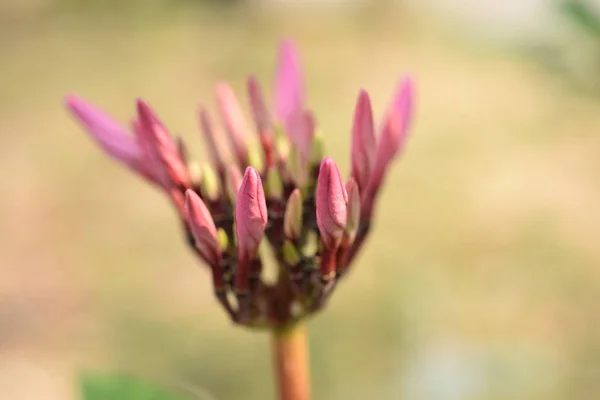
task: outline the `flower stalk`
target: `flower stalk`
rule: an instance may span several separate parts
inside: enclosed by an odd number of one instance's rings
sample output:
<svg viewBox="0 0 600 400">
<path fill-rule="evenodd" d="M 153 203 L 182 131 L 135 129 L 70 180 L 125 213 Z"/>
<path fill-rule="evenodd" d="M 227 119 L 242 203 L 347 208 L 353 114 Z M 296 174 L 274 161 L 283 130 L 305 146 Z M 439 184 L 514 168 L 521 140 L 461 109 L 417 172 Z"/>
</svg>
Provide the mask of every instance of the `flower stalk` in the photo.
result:
<svg viewBox="0 0 600 400">
<path fill-rule="evenodd" d="M 310 397 L 310 384 L 308 356 L 307 338 L 305 326 L 300 324 L 287 329 L 275 330 L 272 333 L 271 341 L 275 374 L 277 384 L 278 400 L 308 400 Z"/>
</svg>

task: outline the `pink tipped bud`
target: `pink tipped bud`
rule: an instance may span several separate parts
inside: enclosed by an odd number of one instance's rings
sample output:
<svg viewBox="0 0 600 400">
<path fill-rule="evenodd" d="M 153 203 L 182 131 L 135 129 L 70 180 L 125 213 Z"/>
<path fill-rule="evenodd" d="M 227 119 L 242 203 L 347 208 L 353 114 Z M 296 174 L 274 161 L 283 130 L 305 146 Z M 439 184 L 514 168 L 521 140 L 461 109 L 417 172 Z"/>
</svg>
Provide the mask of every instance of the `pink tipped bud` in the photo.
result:
<svg viewBox="0 0 600 400">
<path fill-rule="evenodd" d="M 245 172 L 237 197 L 235 209 L 235 218 L 238 254 L 239 259 L 249 260 L 255 258 L 260 243 L 263 237 L 267 221 L 267 211 L 264 192 L 262 182 L 259 174 L 254 168 L 248 167 Z"/>
<path fill-rule="evenodd" d="M 217 232 L 212 216 L 201 198 L 191 189 L 187 189 L 185 193 L 185 202 L 186 218 L 195 241 L 195 245 L 200 253 L 207 261 L 210 265 L 218 265 L 221 256 Z"/>
<path fill-rule="evenodd" d="M 216 135 L 208 111 L 204 108 L 200 108 L 199 120 L 202 133 L 207 147 L 207 151 L 214 167 L 220 171 L 224 169 L 225 159 L 221 145 Z"/>
<path fill-rule="evenodd" d="M 166 187 L 174 186 L 183 187 L 188 187 L 190 183 L 187 167 L 180 156 L 176 145 L 167 130 L 150 107 L 143 100 L 138 99 L 137 104 L 140 128 L 140 138 L 144 141 L 152 165 L 156 168 L 155 172 L 161 183 Z"/>
<path fill-rule="evenodd" d="M 356 105 L 352 133 L 352 144 L 351 153 L 352 169 L 351 174 L 354 178 L 360 189 L 366 188 L 373 166 L 375 156 L 376 144 L 375 132 L 372 109 L 368 93 L 361 89 Z"/>
<path fill-rule="evenodd" d="M 292 119 L 304 109 L 304 87 L 298 57 L 295 49 L 292 43 L 288 41 L 281 42 L 279 51 L 275 85 L 275 108 L 278 119 L 286 126 Z"/>
<path fill-rule="evenodd" d="M 94 139 L 104 150 L 109 155 L 114 158 L 139 171 L 141 167 L 141 161 L 142 153 L 140 148 L 134 137 L 130 135 L 127 129 L 112 119 L 110 116 L 100 109 L 80 98 L 72 95 L 66 98 L 66 106 L 84 128 L 91 134 Z"/>
<path fill-rule="evenodd" d="M 336 248 L 340 243 L 346 223 L 347 217 L 347 207 L 348 197 L 338 167 L 330 157 L 326 157 L 323 161 L 320 168 L 317 187 L 316 202 L 316 209 L 317 223 L 324 245 L 329 249 Z"/>
<path fill-rule="evenodd" d="M 289 239 L 295 240 L 299 238 L 302 232 L 302 227 L 303 205 L 301 192 L 299 188 L 295 188 L 292 192 L 288 200 L 285 211 L 284 218 L 284 232 Z"/>
<path fill-rule="evenodd" d="M 247 128 L 245 119 L 242 112 L 240 105 L 234 92 L 230 85 L 226 83 L 219 83 L 216 88 L 216 95 L 219 112 L 226 130 L 228 134 L 231 146 L 240 165 L 247 166 L 248 150 L 245 136 Z"/>
</svg>

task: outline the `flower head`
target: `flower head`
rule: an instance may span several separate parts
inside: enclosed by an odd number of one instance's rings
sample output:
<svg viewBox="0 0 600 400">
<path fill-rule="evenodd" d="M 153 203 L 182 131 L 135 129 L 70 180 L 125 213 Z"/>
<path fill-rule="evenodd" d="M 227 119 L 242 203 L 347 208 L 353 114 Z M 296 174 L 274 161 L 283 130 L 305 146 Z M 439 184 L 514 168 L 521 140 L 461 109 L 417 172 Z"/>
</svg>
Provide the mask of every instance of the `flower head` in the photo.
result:
<svg viewBox="0 0 600 400">
<path fill-rule="evenodd" d="M 376 140 L 372 107 L 367 91 L 359 91 L 352 124 L 351 171 L 346 184 L 334 160 L 324 156 L 324 137 L 315 134 L 317 122 L 314 112 L 307 107 L 299 58 L 291 42 L 285 40 L 280 47 L 275 81 L 274 110 L 269 110 L 257 79 L 250 77 L 247 86 L 250 110 L 261 149 L 251 147 L 250 130 L 237 97 L 229 84 L 220 82 L 215 89 L 217 108 L 230 148 L 223 147 L 213 121 L 204 107 L 199 110 L 199 121 L 210 159 L 201 166 L 190 160 L 186 145 L 181 138 L 174 139 L 157 115 L 144 100 L 137 100 L 137 111 L 129 130 L 95 106 L 75 96 L 66 97 L 66 105 L 76 119 L 108 155 L 122 163 L 161 189 L 174 204 L 191 246 L 200 259 L 210 268 L 216 297 L 235 323 L 250 326 L 284 327 L 323 307 L 340 279 L 345 275 L 369 233 L 376 199 L 392 161 L 403 148 L 412 113 L 413 84 L 409 78 L 402 81 L 388 111 L 380 123 L 379 135 Z M 262 242 L 268 242 L 281 274 L 276 283 L 271 283 L 262 277 L 263 253 L 258 251 Z M 231 293 L 237 296 L 236 304 L 230 303 Z"/>
</svg>

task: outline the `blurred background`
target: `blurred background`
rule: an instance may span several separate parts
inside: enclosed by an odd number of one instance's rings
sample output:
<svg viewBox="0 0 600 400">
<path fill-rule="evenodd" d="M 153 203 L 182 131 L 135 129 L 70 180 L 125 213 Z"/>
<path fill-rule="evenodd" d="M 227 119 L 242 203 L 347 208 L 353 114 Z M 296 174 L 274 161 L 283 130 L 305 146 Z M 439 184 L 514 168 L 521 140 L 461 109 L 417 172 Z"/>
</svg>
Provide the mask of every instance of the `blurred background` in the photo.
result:
<svg viewBox="0 0 600 400">
<path fill-rule="evenodd" d="M 274 399 L 268 336 L 232 327 L 212 297 L 207 271 L 199 265 L 184 243 L 175 215 L 162 195 L 106 157 L 65 112 L 62 100 L 67 93 L 81 94 L 126 123 L 134 111 L 134 99 L 140 95 L 152 104 L 173 132 L 183 134 L 197 159 L 205 159 L 195 119 L 199 104 L 213 105 L 212 87 L 219 79 L 229 80 L 242 95 L 245 77 L 251 72 L 270 88 L 279 38 L 293 38 L 301 53 L 311 106 L 316 112 L 329 151 L 346 174 L 349 169 L 349 134 L 353 107 L 359 87 L 370 91 L 377 117 L 383 113 L 401 76 L 413 74 L 418 88 L 417 116 L 404 156 L 396 163 L 380 201 L 373 234 L 350 275 L 338 289 L 327 310 L 309 322 L 314 399 L 494 400 L 499 399 L 597 399 L 600 394 L 600 13 L 600 1 L 490 0 L 355 1 L 213 0 L 0 0 L 0 398 L 78 400 L 78 375 L 86 371 L 121 371 L 148 378 L 191 399 Z"/>
</svg>

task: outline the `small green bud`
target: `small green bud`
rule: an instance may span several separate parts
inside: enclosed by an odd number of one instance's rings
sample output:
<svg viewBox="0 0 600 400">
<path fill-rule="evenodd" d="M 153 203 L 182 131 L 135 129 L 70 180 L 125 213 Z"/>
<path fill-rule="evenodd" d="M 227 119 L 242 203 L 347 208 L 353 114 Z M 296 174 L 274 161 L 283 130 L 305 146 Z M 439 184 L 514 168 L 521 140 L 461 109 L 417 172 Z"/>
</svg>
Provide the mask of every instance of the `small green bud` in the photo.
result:
<svg viewBox="0 0 600 400">
<path fill-rule="evenodd" d="M 227 234 L 224 229 L 220 228 L 217 231 L 217 237 L 221 251 L 227 251 L 229 246 L 229 239 Z"/>
<path fill-rule="evenodd" d="M 360 208 L 361 208 L 359 191 L 358 186 L 355 180 L 351 177 L 348 181 L 346 185 L 346 189 L 348 198 L 347 209 L 347 217 L 345 230 L 345 234 L 352 242 L 354 239 L 359 226 L 360 216 Z"/>
<path fill-rule="evenodd" d="M 264 164 L 261 152 L 255 147 L 254 146 L 248 149 L 248 162 L 249 166 L 253 167 L 258 171 L 263 171 L 264 165 Z"/>
<path fill-rule="evenodd" d="M 324 144 L 323 139 L 319 131 L 314 136 L 313 140 L 310 158 L 310 164 L 313 166 L 318 166 L 321 162 L 324 157 Z"/>
<path fill-rule="evenodd" d="M 213 168 L 209 164 L 205 164 L 202 169 L 202 178 L 201 185 L 202 193 L 207 196 L 208 200 L 215 201 L 219 199 L 220 193 L 220 187 L 218 178 L 216 173 Z"/>
<path fill-rule="evenodd" d="M 290 144 L 286 134 L 285 133 L 282 126 L 278 125 L 274 128 L 275 142 L 275 147 L 277 152 L 284 160 L 287 159 L 289 152 Z"/>
<path fill-rule="evenodd" d="M 283 192 L 284 190 L 282 180 L 279 173 L 275 168 L 272 167 L 267 170 L 266 191 L 267 197 L 281 199 L 283 196 Z"/>
<path fill-rule="evenodd" d="M 201 184 L 202 178 L 202 167 L 196 162 L 191 161 L 188 165 L 188 173 L 190 177 L 191 182 L 194 184 Z"/>
<path fill-rule="evenodd" d="M 302 224 L 303 208 L 302 197 L 300 189 L 296 188 L 291 194 L 287 202 L 284 217 L 284 232 L 289 239 L 295 240 L 299 238 L 302 232 Z"/>
<path fill-rule="evenodd" d="M 293 243 L 290 241 L 286 240 L 283 245 L 283 253 L 284 261 L 289 265 L 293 266 L 299 263 L 300 261 L 300 255 L 297 250 Z"/>
<path fill-rule="evenodd" d="M 291 144 L 287 160 L 287 169 L 292 179 L 298 187 L 303 187 L 306 185 L 308 176 L 307 171 L 306 165 L 304 165 L 302 158 L 299 153 L 297 147 Z"/>
</svg>

